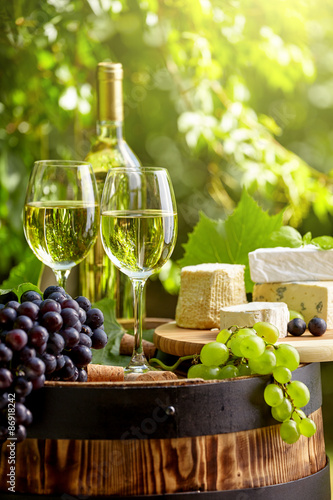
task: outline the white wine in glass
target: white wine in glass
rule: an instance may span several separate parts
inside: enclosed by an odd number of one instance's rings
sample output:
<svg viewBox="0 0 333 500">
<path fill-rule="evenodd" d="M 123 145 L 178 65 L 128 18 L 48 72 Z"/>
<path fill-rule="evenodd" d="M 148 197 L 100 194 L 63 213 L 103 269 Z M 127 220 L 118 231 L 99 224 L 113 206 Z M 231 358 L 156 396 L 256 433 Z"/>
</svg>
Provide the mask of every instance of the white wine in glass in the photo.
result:
<svg viewBox="0 0 333 500">
<path fill-rule="evenodd" d="M 24 230 L 27 242 L 38 259 L 51 268 L 54 272 L 59 286 L 65 288 L 67 279 L 72 268 L 84 259 L 96 240 L 98 232 L 100 211 L 95 177 L 91 165 L 86 162 L 51 160 L 35 162 L 29 181 L 26 196 L 24 211 Z"/>
<path fill-rule="evenodd" d="M 147 278 L 162 267 L 170 257 L 175 245 L 177 233 L 177 209 L 172 185 L 167 170 L 161 168 L 143 167 L 139 170 L 127 168 L 114 168 L 109 171 L 106 179 L 101 202 L 101 232 L 103 245 L 106 253 L 115 266 L 130 278 L 133 287 L 134 297 L 134 349 L 131 361 L 125 372 L 144 372 L 151 369 L 144 355 L 142 344 L 142 295 Z"/>
</svg>

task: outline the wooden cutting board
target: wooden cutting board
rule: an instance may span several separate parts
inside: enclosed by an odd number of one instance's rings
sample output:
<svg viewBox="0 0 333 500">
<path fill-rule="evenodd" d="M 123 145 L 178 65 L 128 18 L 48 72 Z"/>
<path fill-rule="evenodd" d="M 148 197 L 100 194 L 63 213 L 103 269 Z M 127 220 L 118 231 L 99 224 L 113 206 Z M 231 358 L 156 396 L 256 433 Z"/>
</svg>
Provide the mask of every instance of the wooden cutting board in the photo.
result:
<svg viewBox="0 0 333 500">
<path fill-rule="evenodd" d="M 158 349 L 166 353 L 178 356 L 184 356 L 194 354 L 199 354 L 203 345 L 209 342 L 215 341 L 217 334 L 220 330 L 197 330 L 181 328 L 177 326 L 175 320 L 157 327 L 154 334 L 154 342 Z M 283 339 L 279 339 L 278 343 L 287 343 L 294 346 L 298 351 L 300 355 L 300 361 L 304 363 L 333 361 L 333 330 L 327 330 L 323 336 L 319 337 L 315 337 L 307 331 L 300 337 L 289 336 Z"/>
</svg>

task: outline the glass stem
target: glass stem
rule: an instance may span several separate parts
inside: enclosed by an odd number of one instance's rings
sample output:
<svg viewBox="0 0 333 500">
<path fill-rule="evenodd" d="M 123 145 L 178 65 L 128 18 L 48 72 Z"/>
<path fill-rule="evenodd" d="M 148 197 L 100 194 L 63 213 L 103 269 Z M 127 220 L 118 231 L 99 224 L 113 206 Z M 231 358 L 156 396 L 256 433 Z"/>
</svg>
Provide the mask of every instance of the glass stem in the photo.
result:
<svg viewBox="0 0 333 500">
<path fill-rule="evenodd" d="M 53 270 L 56 277 L 57 283 L 60 286 L 65 289 L 66 289 L 66 287 L 67 279 L 70 273 L 70 270 Z"/>
<path fill-rule="evenodd" d="M 132 371 L 145 371 L 149 370 L 148 365 L 146 358 L 144 354 L 142 343 L 142 335 L 143 327 L 142 329 L 143 317 L 143 294 L 146 282 L 146 279 L 131 279 L 133 288 L 134 304 L 134 345 L 132 358 L 127 370 Z"/>
</svg>

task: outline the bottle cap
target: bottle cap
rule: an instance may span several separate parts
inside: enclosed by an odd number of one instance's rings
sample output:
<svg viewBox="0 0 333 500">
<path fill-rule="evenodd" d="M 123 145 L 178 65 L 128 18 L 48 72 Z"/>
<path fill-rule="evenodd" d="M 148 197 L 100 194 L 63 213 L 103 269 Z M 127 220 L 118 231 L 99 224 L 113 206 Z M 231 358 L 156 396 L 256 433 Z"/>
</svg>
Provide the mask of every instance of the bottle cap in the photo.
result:
<svg viewBox="0 0 333 500">
<path fill-rule="evenodd" d="M 102 62 L 97 65 L 97 96 L 98 116 L 98 120 L 102 122 L 107 121 L 123 121 L 123 99 L 122 88 L 123 70 L 122 63 Z"/>
</svg>

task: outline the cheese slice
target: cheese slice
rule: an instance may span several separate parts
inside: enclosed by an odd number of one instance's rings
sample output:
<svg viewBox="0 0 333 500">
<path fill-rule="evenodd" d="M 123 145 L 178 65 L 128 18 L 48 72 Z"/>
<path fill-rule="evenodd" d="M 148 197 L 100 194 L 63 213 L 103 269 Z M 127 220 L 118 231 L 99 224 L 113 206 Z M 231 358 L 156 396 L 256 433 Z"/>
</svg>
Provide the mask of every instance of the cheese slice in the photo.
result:
<svg viewBox="0 0 333 500">
<path fill-rule="evenodd" d="M 200 265 L 184 267 L 181 272 L 181 282 L 179 295 L 176 310 L 176 324 L 182 328 L 204 329 L 219 328 L 220 322 L 220 313 L 221 307 L 229 305 L 241 304 L 246 302 L 246 297 L 244 275 L 245 266 L 241 265 L 223 264 L 202 264 Z"/>
<path fill-rule="evenodd" d="M 282 302 L 251 302 L 245 304 L 223 307 L 220 313 L 220 329 L 228 328 L 234 325 L 241 327 L 251 327 L 258 322 L 267 322 L 271 323 L 277 327 L 280 333 L 279 337 L 281 338 L 287 336 L 287 326 L 289 319 L 289 313 L 288 306 Z"/>
<path fill-rule="evenodd" d="M 287 282 L 271 283 L 255 284 L 253 291 L 253 301 L 285 302 L 290 309 L 302 313 L 307 324 L 314 316 L 322 318 L 326 321 L 328 330 L 333 328 L 333 281 L 309 281 L 292 283 Z"/>
<path fill-rule="evenodd" d="M 307 281 L 326 281 L 333 280 L 333 250 L 321 250 L 313 245 L 306 245 L 305 247 L 295 248 L 285 248 L 281 247 L 273 248 L 261 248 L 249 253 L 249 261 L 250 273 L 252 281 L 256 283 L 290 282 Z"/>
</svg>

